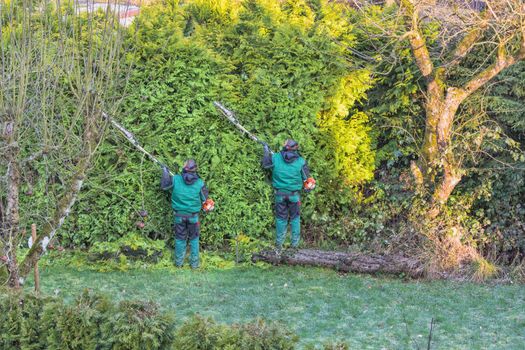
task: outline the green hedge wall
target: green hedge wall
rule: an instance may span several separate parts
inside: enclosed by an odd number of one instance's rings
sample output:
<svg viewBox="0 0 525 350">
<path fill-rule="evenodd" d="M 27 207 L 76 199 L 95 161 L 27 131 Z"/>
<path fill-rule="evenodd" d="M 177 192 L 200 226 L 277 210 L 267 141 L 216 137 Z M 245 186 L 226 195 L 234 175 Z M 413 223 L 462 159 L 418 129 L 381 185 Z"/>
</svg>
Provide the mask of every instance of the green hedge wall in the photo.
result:
<svg viewBox="0 0 525 350">
<path fill-rule="evenodd" d="M 119 120 L 132 131 L 146 148 L 172 167 L 190 157 L 196 158 L 216 205 L 216 211 L 203 219 L 202 238 L 205 245 L 215 247 L 222 245 L 224 240 L 242 233 L 257 238 L 269 238 L 273 235 L 272 190 L 260 165 L 262 148 L 241 135 L 214 108 L 212 102 L 217 99 L 236 112 L 241 122 L 278 150 L 285 139 L 291 137 L 299 141 L 301 149 L 319 183 L 318 190 L 303 200 L 303 212 L 306 226 L 320 227 L 325 230 L 344 214 L 346 208 L 356 203 L 358 186 L 373 178 L 374 155 L 367 115 L 354 110 L 355 101 L 364 99 L 371 84 L 368 70 L 354 68 L 348 48 L 355 44 L 351 25 L 342 6 L 328 1 L 272 1 L 268 0 L 220 1 L 205 0 L 183 1 L 168 0 L 144 8 L 129 32 L 130 51 L 127 58 L 133 67 Z M 80 199 L 62 234 L 66 241 L 77 246 L 90 244 L 96 241 L 113 240 L 136 228 L 137 212 L 144 207 L 149 213 L 143 233 L 153 238 L 171 238 L 171 215 L 167 193 L 162 193 L 159 188 L 160 170 L 136 151 L 114 130 L 110 130 Z M 332 229 L 332 235 L 337 237 L 342 232 Z"/>
</svg>

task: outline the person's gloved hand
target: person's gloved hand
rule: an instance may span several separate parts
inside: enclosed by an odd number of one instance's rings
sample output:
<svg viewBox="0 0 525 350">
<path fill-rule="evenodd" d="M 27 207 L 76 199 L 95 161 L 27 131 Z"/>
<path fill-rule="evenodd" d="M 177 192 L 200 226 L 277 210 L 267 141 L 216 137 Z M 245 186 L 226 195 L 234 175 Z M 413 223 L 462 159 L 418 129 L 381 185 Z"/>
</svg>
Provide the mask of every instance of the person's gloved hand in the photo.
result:
<svg viewBox="0 0 525 350">
<path fill-rule="evenodd" d="M 304 192 L 308 193 L 312 191 L 316 186 L 316 182 L 314 178 L 312 177 L 310 177 L 304 181 L 303 184 L 303 188 Z"/>
<path fill-rule="evenodd" d="M 169 169 L 165 166 L 162 166 L 162 175 L 160 183 L 160 186 L 162 190 L 166 190 L 172 187 L 173 183 Z"/>
<path fill-rule="evenodd" d="M 268 144 L 264 142 L 261 142 L 262 145 L 265 152 L 265 153 L 269 153 L 270 152 L 270 148 Z"/>
<path fill-rule="evenodd" d="M 202 207 L 203 211 L 208 213 L 209 212 L 214 210 L 215 206 L 215 205 L 214 201 L 210 198 L 209 198 L 203 203 Z"/>
</svg>

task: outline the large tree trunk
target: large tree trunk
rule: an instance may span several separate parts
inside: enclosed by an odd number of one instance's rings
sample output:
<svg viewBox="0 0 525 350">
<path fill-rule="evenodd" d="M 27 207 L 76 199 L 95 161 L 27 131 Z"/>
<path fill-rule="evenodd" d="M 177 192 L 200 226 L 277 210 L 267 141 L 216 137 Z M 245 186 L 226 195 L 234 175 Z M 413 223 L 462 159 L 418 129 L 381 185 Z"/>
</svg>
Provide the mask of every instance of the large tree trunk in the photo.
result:
<svg viewBox="0 0 525 350">
<path fill-rule="evenodd" d="M 2 239 L 5 245 L 6 255 L 8 259 L 7 268 L 9 275 L 9 286 L 16 288 L 19 288 L 19 272 L 16 255 L 19 230 L 19 184 L 20 172 L 15 158 L 9 165 L 8 177 L 8 193 L 6 213 L 7 219 L 3 229 Z M 13 150 L 8 152 L 16 153 L 17 151 Z"/>
<path fill-rule="evenodd" d="M 288 254 L 286 251 L 279 256 L 274 250 L 261 251 L 252 255 L 252 262 L 262 261 L 274 264 L 313 266 L 326 267 L 345 272 L 370 273 L 404 274 L 413 278 L 423 277 L 424 271 L 423 266 L 417 259 L 409 258 L 399 255 L 366 254 L 353 252 L 348 253 L 344 252 L 326 251 L 311 249 L 302 249 Z"/>
<path fill-rule="evenodd" d="M 2 136 L 7 146 L 4 156 L 8 167 L 7 176 L 7 204 L 5 210 L 5 220 L 1 228 L 1 239 L 7 260 L 6 265 L 9 276 L 8 284 L 12 287 L 19 288 L 19 271 L 17 263 L 16 254 L 19 230 L 19 223 L 20 219 L 19 210 L 19 193 L 20 171 L 17 159 L 19 148 L 15 140 L 16 126 L 14 121 L 11 120 L 5 123 Z"/>
<path fill-rule="evenodd" d="M 428 214 L 432 218 L 438 215 L 456 186 L 461 180 L 463 172 L 460 164 L 456 163 L 451 144 L 454 119 L 460 105 L 466 98 L 486 84 L 504 69 L 525 58 L 525 22 L 523 22 L 523 5 L 519 2 L 513 3 L 519 5 L 513 8 L 508 3 L 508 12 L 501 18 L 492 10 L 486 11 L 477 18 L 478 12 L 472 12 L 473 22 L 466 26 L 465 34 L 449 53 L 450 59 L 438 67 L 434 65 L 435 58 L 431 56 L 424 31 L 420 24 L 428 20 L 424 16 L 429 16 L 428 5 L 435 4 L 434 0 L 398 0 L 406 19 L 407 31 L 402 37 L 409 40 L 415 62 L 426 83 L 425 96 L 425 132 L 417 163 L 411 163 L 411 168 L 419 192 L 425 193 L 428 189 L 432 195 Z M 467 82 L 459 87 L 453 87 L 445 81 L 447 76 L 477 44 L 482 42 L 485 29 L 491 26 L 491 22 L 497 25 L 510 21 L 503 26 L 515 26 L 514 30 L 500 33 L 494 38 L 498 45 L 495 61 L 488 66 L 484 67 Z M 517 52 L 509 50 L 509 45 L 513 40 L 520 45 Z"/>
<path fill-rule="evenodd" d="M 46 223 L 24 259 L 20 265 L 20 277 L 24 278 L 29 274 L 44 252 L 41 243 L 46 236 L 51 241 L 70 213 L 72 208 L 76 201 L 83 184 L 94 154 L 102 137 L 103 119 L 100 117 L 101 113 L 96 111 L 88 111 L 89 115 L 85 117 L 82 152 L 76 162 L 76 171 L 72 176 L 68 185 L 63 195 L 58 204 L 52 220 Z"/>
<path fill-rule="evenodd" d="M 465 92 L 455 88 L 449 88 L 445 96 L 430 85 L 427 91 L 429 97 L 425 107 L 427 116 L 426 120 L 425 141 L 422 147 L 422 153 L 424 156 L 423 163 L 420 168 L 424 175 L 424 179 L 427 183 L 427 188 L 432 189 L 431 210 L 428 211 L 429 218 L 434 218 L 440 213 L 442 205 L 446 203 L 449 197 L 456 186 L 461 180 L 462 176 L 462 171 L 455 161 L 453 152 L 450 148 L 451 144 L 451 132 L 453 124 L 459 105 L 463 102 L 467 95 Z M 435 176 L 438 170 L 441 170 L 442 176 L 437 180 Z M 416 174 L 413 175 L 417 179 Z"/>
<path fill-rule="evenodd" d="M 421 150 L 421 153 L 423 157 L 420 161 L 420 169 L 424 177 L 428 182 L 429 174 L 432 173 L 431 169 L 437 164 L 439 156 L 438 140 L 436 132 L 440 119 L 441 113 L 443 112 L 444 98 L 444 94 L 439 82 L 435 78 L 430 78 L 427 89 L 427 100 L 425 104 L 425 110 L 426 114 L 424 140 Z"/>
</svg>

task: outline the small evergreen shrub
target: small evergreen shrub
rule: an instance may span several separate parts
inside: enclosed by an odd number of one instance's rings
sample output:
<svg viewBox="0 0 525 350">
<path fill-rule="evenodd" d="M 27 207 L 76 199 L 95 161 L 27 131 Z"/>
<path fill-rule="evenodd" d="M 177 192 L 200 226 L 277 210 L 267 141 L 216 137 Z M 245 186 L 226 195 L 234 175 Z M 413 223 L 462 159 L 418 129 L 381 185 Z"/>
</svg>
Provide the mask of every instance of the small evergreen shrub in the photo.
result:
<svg viewBox="0 0 525 350">
<path fill-rule="evenodd" d="M 123 302 L 118 305 L 112 303 L 105 297 L 90 291 L 86 291 L 70 305 L 57 298 L 42 297 L 31 294 L 14 294 L 10 293 L 0 294 L 0 349 L 7 350 L 35 350 L 40 349 L 53 350 L 76 349 L 80 350 L 125 349 L 129 350 L 150 349 L 168 349 L 173 337 L 174 321 L 169 315 L 161 313 L 156 305 L 148 302 Z"/>
<path fill-rule="evenodd" d="M 104 260 L 108 259 L 119 260 L 123 256 L 131 260 L 140 260 L 150 262 L 157 262 L 162 258 L 165 245 L 165 241 L 161 240 L 153 240 L 136 233 L 132 233 L 120 238 L 116 241 L 110 242 L 97 242 L 89 249 L 89 259 L 92 261 Z"/>
<path fill-rule="evenodd" d="M 284 325 L 257 320 L 249 323 L 229 325 L 219 324 L 210 318 L 205 318 L 197 315 L 185 322 L 175 331 L 175 319 L 168 314 L 161 312 L 157 304 L 151 302 L 133 301 L 123 301 L 115 305 L 105 296 L 86 290 L 72 304 L 64 303 L 61 299 L 27 294 L 14 294 L 8 291 L 0 294 L 0 350 L 75 350 L 143 350 L 170 349 L 185 350 L 230 349 L 291 350 L 296 348 L 299 338 Z"/>
<path fill-rule="evenodd" d="M 272 350 L 288 350 L 295 349 L 299 338 L 291 332 L 287 330 L 285 326 L 277 324 L 269 324 L 260 319 L 246 324 L 229 326 L 218 324 L 210 318 L 205 318 L 197 315 L 186 322 L 176 333 L 173 349 L 188 350 L 229 349 L 249 349 Z"/>
<path fill-rule="evenodd" d="M 54 300 L 49 298 L 42 298 L 31 295 L 25 295 L 23 298 L 9 293 L 0 293 L 0 349 L 44 349 L 46 341 L 41 321 L 46 305 L 54 305 Z"/>
<path fill-rule="evenodd" d="M 276 324 L 269 324 L 260 319 L 254 321 L 249 323 L 239 325 L 235 325 L 231 328 L 238 330 L 240 337 L 238 344 L 238 348 L 243 349 L 255 349 L 268 350 L 272 349 L 279 350 L 289 350 L 294 349 L 299 339 L 286 325 Z"/>
<path fill-rule="evenodd" d="M 173 319 L 168 315 L 159 311 L 157 304 L 150 302 L 122 301 L 106 323 L 107 328 L 104 333 L 105 337 L 108 341 L 109 348 L 117 350 L 168 349 L 173 339 L 173 330 L 174 326 Z"/>
</svg>

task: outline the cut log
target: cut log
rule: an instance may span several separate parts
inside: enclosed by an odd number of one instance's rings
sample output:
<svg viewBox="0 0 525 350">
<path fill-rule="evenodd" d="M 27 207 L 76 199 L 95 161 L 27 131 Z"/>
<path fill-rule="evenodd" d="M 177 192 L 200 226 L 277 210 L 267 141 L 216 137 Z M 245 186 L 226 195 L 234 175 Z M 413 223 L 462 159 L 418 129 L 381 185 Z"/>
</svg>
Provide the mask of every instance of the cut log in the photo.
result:
<svg viewBox="0 0 525 350">
<path fill-rule="evenodd" d="M 393 274 L 398 275 L 403 274 L 413 278 L 418 278 L 423 276 L 424 272 L 423 266 L 419 260 L 399 255 L 363 254 L 365 253 L 349 252 L 326 251 L 311 249 L 302 249 L 295 251 L 284 251 L 279 255 L 273 250 L 267 250 L 261 251 L 252 255 L 252 262 L 263 261 L 277 265 L 281 264 L 290 265 L 315 266 L 332 268 L 338 271 L 347 272 L 368 273 L 366 274 L 380 273 Z"/>
</svg>

